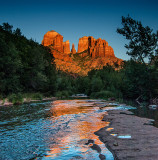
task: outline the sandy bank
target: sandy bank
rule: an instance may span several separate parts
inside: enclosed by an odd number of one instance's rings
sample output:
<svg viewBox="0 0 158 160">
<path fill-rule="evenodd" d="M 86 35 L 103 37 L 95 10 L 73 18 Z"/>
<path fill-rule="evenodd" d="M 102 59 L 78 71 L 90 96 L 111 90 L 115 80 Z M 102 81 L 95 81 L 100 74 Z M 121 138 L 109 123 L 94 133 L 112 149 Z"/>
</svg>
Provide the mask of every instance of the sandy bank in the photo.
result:
<svg viewBox="0 0 158 160">
<path fill-rule="evenodd" d="M 141 118 L 134 115 L 129 111 L 114 110 L 112 111 L 108 111 L 108 115 L 104 115 L 104 116 L 103 120 L 106 121 L 110 122 L 110 123 L 109 127 L 103 128 L 96 132 L 95 133 L 106 145 L 109 149 L 114 155 L 116 160 L 158 160 L 158 128 L 155 127 L 149 124 L 153 123 L 152 122 L 152 120 L 145 118 Z M 124 137 L 120 137 L 119 139 L 119 136 L 126 136 Z"/>
</svg>

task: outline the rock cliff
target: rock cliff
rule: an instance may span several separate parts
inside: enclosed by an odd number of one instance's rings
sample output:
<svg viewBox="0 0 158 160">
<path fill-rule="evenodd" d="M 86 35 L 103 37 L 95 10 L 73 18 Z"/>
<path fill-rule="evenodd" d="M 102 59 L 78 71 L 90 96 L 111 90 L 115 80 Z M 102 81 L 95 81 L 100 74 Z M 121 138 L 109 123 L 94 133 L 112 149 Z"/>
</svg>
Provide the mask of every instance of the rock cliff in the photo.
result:
<svg viewBox="0 0 158 160">
<path fill-rule="evenodd" d="M 74 44 L 72 44 L 72 48 L 70 53 L 70 45 L 69 41 L 63 42 L 63 36 L 53 30 L 52 31 L 48 31 L 44 36 L 43 38 L 42 45 L 50 47 L 51 51 L 54 56 L 55 60 L 54 61 L 56 64 L 56 68 L 65 72 L 82 75 L 87 75 L 88 72 L 93 69 L 100 69 L 108 63 L 110 65 L 114 65 L 114 63 L 121 64 L 122 60 L 116 57 L 115 58 L 113 47 L 109 46 L 107 41 L 100 39 L 102 38 L 96 39 L 91 36 L 87 37 L 86 36 L 79 39 L 78 48 L 78 49 L 77 53 Z"/>
<path fill-rule="evenodd" d="M 68 40 L 65 42 L 63 42 L 63 36 L 53 30 L 52 31 L 48 31 L 44 36 L 42 43 L 42 45 L 47 46 L 51 46 L 58 51 L 63 53 L 68 54 L 70 53 L 70 45 Z"/>
<path fill-rule="evenodd" d="M 83 37 L 79 39 L 78 49 L 78 53 L 80 53 L 86 51 L 87 51 L 87 54 L 83 53 L 82 56 L 83 57 L 87 55 L 88 53 L 92 58 L 103 57 L 115 57 L 114 52 L 111 46 L 108 46 L 108 42 L 105 42 L 107 41 L 100 39 L 102 38 L 96 39 L 98 40 L 95 39 L 91 36 L 87 37 Z"/>
<path fill-rule="evenodd" d="M 66 42 L 63 42 L 63 53 L 68 54 L 70 53 L 70 44 L 68 39 Z"/>
</svg>

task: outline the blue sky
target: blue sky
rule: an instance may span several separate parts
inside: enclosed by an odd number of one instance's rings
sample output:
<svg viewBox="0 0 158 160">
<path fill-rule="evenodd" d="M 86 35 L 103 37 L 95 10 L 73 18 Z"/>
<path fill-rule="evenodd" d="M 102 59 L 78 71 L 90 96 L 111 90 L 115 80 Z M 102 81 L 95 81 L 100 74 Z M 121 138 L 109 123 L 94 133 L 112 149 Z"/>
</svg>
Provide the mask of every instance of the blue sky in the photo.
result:
<svg viewBox="0 0 158 160">
<path fill-rule="evenodd" d="M 6 1 L 1 0 L 0 9 L 0 24 L 7 22 L 12 25 L 16 28 L 20 28 L 22 32 L 27 38 L 31 38 L 41 43 L 43 36 L 46 32 L 50 30 L 54 30 L 64 36 L 64 41 L 69 40 L 71 44 L 74 43 L 77 50 L 78 41 L 80 37 L 87 36 L 92 36 L 97 39 L 99 37 L 106 40 L 113 48 L 116 56 L 126 60 L 130 58 L 126 54 L 126 50 L 124 46 L 127 42 L 120 34 L 116 33 L 116 29 L 121 26 L 121 16 L 127 16 L 128 14 L 133 18 L 141 21 L 143 25 L 147 25 L 151 27 L 154 31 L 158 30 L 158 0 L 72 0 L 20 0 L 4 0 Z"/>
</svg>

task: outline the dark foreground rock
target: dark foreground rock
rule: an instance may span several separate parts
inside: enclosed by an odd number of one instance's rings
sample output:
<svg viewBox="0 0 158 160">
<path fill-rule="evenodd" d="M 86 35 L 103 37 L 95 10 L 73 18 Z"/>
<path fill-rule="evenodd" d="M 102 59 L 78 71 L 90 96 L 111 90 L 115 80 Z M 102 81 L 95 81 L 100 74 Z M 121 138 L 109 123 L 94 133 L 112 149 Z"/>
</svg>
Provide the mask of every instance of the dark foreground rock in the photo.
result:
<svg viewBox="0 0 158 160">
<path fill-rule="evenodd" d="M 114 155 L 116 160 L 158 160 L 158 128 L 155 127 L 151 125 L 152 120 L 146 118 L 142 118 L 132 115 L 130 111 L 123 111 L 116 110 L 112 111 L 108 111 L 108 115 L 104 116 L 103 120 L 106 121 L 110 122 L 109 127 L 107 127 L 103 128 L 96 132 L 95 133 L 106 145 L 109 149 Z"/>
</svg>

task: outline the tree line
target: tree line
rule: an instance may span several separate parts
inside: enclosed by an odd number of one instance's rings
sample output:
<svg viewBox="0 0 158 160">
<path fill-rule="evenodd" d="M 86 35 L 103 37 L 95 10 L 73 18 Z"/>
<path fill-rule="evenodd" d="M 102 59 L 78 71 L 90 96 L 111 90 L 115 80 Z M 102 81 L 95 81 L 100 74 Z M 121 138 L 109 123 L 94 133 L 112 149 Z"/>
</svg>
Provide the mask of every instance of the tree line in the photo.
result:
<svg viewBox="0 0 158 160">
<path fill-rule="evenodd" d="M 71 95 L 77 93 L 84 93 L 93 98 L 106 98 L 127 99 L 135 100 L 139 98 L 142 101 L 148 101 L 158 96 L 158 30 L 155 34 L 150 27 L 141 25 L 142 23 L 133 19 L 129 16 L 125 17 L 122 17 L 122 28 L 118 28 L 117 32 L 125 37 L 129 43 L 124 45 L 127 49 L 127 53 L 132 59 L 122 62 L 121 69 L 117 69 L 116 66 L 112 66 L 108 65 L 103 67 L 103 69 L 90 71 L 87 76 L 84 77 L 78 76 L 74 78 L 73 76 L 60 71 L 56 71 L 54 62 L 53 61 L 53 56 L 48 48 L 41 45 L 31 39 L 29 40 L 21 33 L 20 29 L 13 30 L 13 27 L 7 23 L 3 23 L 0 27 L 0 94 L 2 98 L 11 94 L 40 93 L 46 96 L 66 97 L 67 98 Z"/>
<path fill-rule="evenodd" d="M 55 67 L 53 64 L 53 57 L 48 48 L 44 47 L 31 39 L 29 40 L 24 36 L 22 34 L 19 28 L 15 30 L 13 30 L 13 26 L 12 26 L 7 23 L 3 23 L 0 27 L 0 93 L 2 96 L 6 96 L 13 93 L 36 92 L 43 92 L 41 93 L 47 92 L 54 93 L 55 91 L 56 83 L 55 85 L 56 79 L 56 72 Z"/>
</svg>

